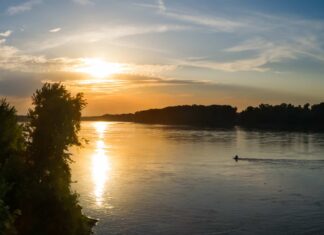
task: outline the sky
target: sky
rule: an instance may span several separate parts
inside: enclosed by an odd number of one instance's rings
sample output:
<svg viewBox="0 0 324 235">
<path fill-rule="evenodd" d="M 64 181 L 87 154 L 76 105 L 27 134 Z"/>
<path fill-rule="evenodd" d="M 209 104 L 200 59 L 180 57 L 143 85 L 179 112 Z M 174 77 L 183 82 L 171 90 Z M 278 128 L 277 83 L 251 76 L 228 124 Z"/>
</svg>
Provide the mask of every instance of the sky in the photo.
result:
<svg viewBox="0 0 324 235">
<path fill-rule="evenodd" d="M 88 103 L 83 115 L 99 115 L 107 113 L 127 113 L 150 108 L 159 108 L 172 105 L 189 104 L 230 104 L 241 110 L 248 106 L 263 103 L 277 104 L 282 102 L 297 104 L 324 102 L 324 2 L 320 0 L 284 0 L 111 0 L 0 0 L 0 97 L 4 97 L 15 106 L 19 114 L 25 114 L 30 106 L 32 93 L 46 82 L 62 82 L 72 93 L 83 92 Z"/>
</svg>

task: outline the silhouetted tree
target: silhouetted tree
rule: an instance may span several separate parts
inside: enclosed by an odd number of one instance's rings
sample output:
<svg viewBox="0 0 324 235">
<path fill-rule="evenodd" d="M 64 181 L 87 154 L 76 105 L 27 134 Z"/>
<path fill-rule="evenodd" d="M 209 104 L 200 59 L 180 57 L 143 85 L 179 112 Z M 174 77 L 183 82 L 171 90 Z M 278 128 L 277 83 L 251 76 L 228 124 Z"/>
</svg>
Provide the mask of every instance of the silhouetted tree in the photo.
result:
<svg viewBox="0 0 324 235">
<path fill-rule="evenodd" d="M 68 182 L 70 181 L 70 171 L 69 167 L 70 155 L 68 152 L 68 148 L 73 145 L 80 145 L 77 134 L 80 128 L 81 110 L 85 107 L 85 102 L 81 94 L 78 94 L 73 98 L 63 85 L 57 83 L 53 84 L 46 83 L 39 91 L 38 89 L 32 97 L 34 108 L 29 110 L 29 142 L 28 146 L 29 160 L 32 165 L 34 174 L 36 175 L 37 181 L 45 181 L 53 178 L 61 177 Z"/>
<path fill-rule="evenodd" d="M 14 210 L 11 204 L 11 199 L 16 195 L 13 195 L 15 191 L 16 186 L 13 184 L 17 184 L 19 180 L 14 179 L 19 173 L 16 171 L 18 166 L 17 161 L 19 156 L 22 152 L 24 143 L 22 135 L 22 130 L 17 121 L 16 112 L 15 108 L 9 105 L 3 98 L 0 102 L 0 234 L 15 234 L 14 221 L 17 211 Z"/>
<path fill-rule="evenodd" d="M 235 125 L 246 127 L 273 129 L 294 129 L 313 130 L 324 131 L 324 103 L 316 104 L 311 106 L 308 104 L 295 106 L 291 104 L 281 103 L 283 104 L 277 105 L 261 104 L 257 107 L 250 106 L 238 114 L 236 108 L 228 105 L 212 105 L 208 106 L 198 105 L 188 105 L 168 107 L 161 109 L 153 109 L 141 111 L 131 114 L 123 114 L 113 115 L 107 114 L 100 117 L 90 117 L 85 120 L 129 121 L 134 122 L 156 124 L 168 124 L 197 126 L 220 127 L 231 127 Z"/>
<path fill-rule="evenodd" d="M 161 109 L 153 109 L 136 112 L 135 114 L 127 114 L 111 115 L 107 114 L 102 116 L 101 119 L 112 121 L 130 121 L 142 123 L 158 124 L 183 125 L 199 126 L 222 127 L 231 127 L 235 125 L 237 116 L 237 109 L 231 106 L 227 105 L 212 105 L 208 106 L 198 105 L 185 105 L 179 106 L 168 107 Z"/>
<path fill-rule="evenodd" d="M 22 128 L 18 125 L 17 121 L 16 112 L 15 108 L 9 105 L 3 98 L 0 102 L 0 165 L 3 165 L 6 161 L 12 154 L 18 150 L 22 149 L 23 140 L 22 133 Z"/>
<path fill-rule="evenodd" d="M 324 130 L 324 103 L 314 105 L 309 109 L 310 105 L 308 103 L 303 106 L 295 106 L 291 104 L 284 104 L 276 105 L 262 104 L 257 107 L 249 107 L 243 111 L 239 115 L 239 123 L 241 126 L 263 128 L 269 128 L 292 129 L 309 129 Z"/>
<path fill-rule="evenodd" d="M 324 103 L 319 103 L 321 104 L 316 104 L 311 107 L 311 114 L 312 122 L 313 122 L 315 126 L 321 126 L 323 129 L 324 125 Z"/>
<path fill-rule="evenodd" d="M 84 216 L 78 203 L 78 195 L 70 190 L 71 176 L 69 165 L 71 159 L 67 149 L 71 146 L 80 144 L 77 134 L 80 128 L 81 111 L 86 104 L 81 93 L 73 97 L 62 84 L 46 84 L 32 96 L 34 108 L 29 111 L 29 122 L 25 139 L 21 127 L 17 122 L 16 110 L 3 99 L 0 103 L 0 234 L 45 235 L 61 234 L 68 235 L 86 235 L 90 234 L 95 221 Z"/>
<path fill-rule="evenodd" d="M 71 191 L 70 187 L 71 179 L 70 166 L 69 168 L 70 156 L 67 149 L 71 146 L 80 144 L 77 134 L 80 128 L 81 110 L 84 108 L 85 104 L 82 94 L 78 94 L 74 97 L 67 91 L 63 85 L 57 83 L 53 84 L 46 83 L 42 88 L 36 91 L 32 98 L 34 108 L 29 110 L 29 116 L 27 152 L 27 159 L 29 175 L 28 189 L 24 189 L 26 194 L 21 205 L 22 215 L 19 217 L 17 225 L 20 233 L 29 235 L 41 234 L 52 235 L 56 234 L 75 235 L 89 234 L 93 223 L 93 221 L 82 215 L 81 208 L 78 204 L 77 194 Z"/>
<path fill-rule="evenodd" d="M 220 127 L 225 126 L 231 126 L 235 125 L 236 115 L 236 109 L 228 105 L 210 105 L 212 106 L 194 105 L 190 106 L 185 104 L 184 106 L 180 106 L 168 107 L 161 109 L 153 109 L 144 111 L 136 112 L 133 119 L 137 122 L 149 123 L 168 124 L 190 125 L 199 126 L 216 126 Z"/>
</svg>

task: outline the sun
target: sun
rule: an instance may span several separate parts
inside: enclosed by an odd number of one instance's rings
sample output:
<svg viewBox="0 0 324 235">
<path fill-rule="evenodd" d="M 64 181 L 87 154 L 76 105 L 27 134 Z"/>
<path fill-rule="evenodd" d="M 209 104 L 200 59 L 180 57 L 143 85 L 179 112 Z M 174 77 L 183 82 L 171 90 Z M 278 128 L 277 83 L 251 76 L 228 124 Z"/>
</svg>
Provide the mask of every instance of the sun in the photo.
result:
<svg viewBox="0 0 324 235">
<path fill-rule="evenodd" d="M 83 58 L 83 63 L 79 66 L 74 69 L 76 70 L 74 71 L 88 74 L 91 76 L 95 78 L 105 78 L 110 76 L 114 74 L 117 74 L 123 72 L 123 65 L 118 63 L 113 63 L 107 62 L 101 59 L 95 58 L 85 58 L 84 60 Z"/>
</svg>

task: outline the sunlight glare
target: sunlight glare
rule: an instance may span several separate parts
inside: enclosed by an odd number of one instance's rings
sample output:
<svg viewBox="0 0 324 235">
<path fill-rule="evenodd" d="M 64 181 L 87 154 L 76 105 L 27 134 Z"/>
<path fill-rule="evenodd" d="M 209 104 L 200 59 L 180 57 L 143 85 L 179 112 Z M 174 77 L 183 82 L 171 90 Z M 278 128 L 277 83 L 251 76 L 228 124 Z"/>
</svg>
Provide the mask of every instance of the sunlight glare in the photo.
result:
<svg viewBox="0 0 324 235">
<path fill-rule="evenodd" d="M 105 78 L 111 76 L 111 75 L 123 72 L 124 69 L 122 64 L 117 63 L 113 63 L 107 62 L 101 59 L 95 58 L 85 58 L 84 61 L 83 65 L 78 66 L 75 70 L 77 72 L 85 73 L 90 75 L 95 78 Z"/>
<path fill-rule="evenodd" d="M 96 143 L 95 153 L 92 157 L 92 178 L 94 185 L 94 194 L 98 206 L 101 206 L 104 199 L 103 198 L 105 187 L 106 182 L 108 178 L 109 172 L 111 168 L 111 164 L 108 157 L 107 153 L 107 149 L 108 149 L 103 139 L 108 126 L 108 122 L 94 122 L 93 126 L 98 136 L 98 139 Z"/>
<path fill-rule="evenodd" d="M 100 139 L 104 137 L 103 136 L 106 131 L 108 124 L 107 122 L 96 122 L 93 124 L 96 131 L 98 135 L 98 136 Z"/>
<path fill-rule="evenodd" d="M 102 205 L 104 192 L 105 188 L 105 185 L 108 178 L 109 171 L 111 168 L 109 160 L 107 154 L 106 147 L 103 141 L 99 140 L 97 143 L 96 153 L 93 155 L 92 160 L 92 177 L 94 184 L 94 195 L 96 199 L 97 205 L 100 206 Z"/>
</svg>

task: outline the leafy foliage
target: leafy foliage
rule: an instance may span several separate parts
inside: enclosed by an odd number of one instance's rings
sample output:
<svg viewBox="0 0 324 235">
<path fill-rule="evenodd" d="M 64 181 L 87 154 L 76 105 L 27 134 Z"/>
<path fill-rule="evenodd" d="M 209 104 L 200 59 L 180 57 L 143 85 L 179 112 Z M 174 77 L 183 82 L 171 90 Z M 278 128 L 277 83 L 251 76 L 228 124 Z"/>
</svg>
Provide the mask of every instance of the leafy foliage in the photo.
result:
<svg viewBox="0 0 324 235">
<path fill-rule="evenodd" d="M 76 97 L 72 97 L 65 87 L 58 83 L 52 84 L 47 83 L 39 90 L 32 97 L 34 108 L 29 110 L 29 117 L 30 121 L 29 126 L 29 141 L 28 146 L 29 160 L 32 165 L 34 173 L 40 182 L 49 179 L 63 177 L 66 182 L 69 182 L 70 174 L 68 163 L 70 159 L 67 151 L 69 146 L 76 145 L 80 145 L 77 134 L 80 128 L 81 112 L 85 105 L 85 102 L 81 94 L 77 94 Z"/>
<path fill-rule="evenodd" d="M 22 129 L 21 128 L 17 123 L 16 111 L 14 107 L 10 106 L 9 103 L 7 103 L 5 99 L 1 99 L 3 100 L 0 100 L 0 134 L 0 164 L 3 165 L 8 158 L 10 156 L 16 151 L 22 148 L 22 145 L 23 141 L 21 133 Z"/>
<path fill-rule="evenodd" d="M 16 215 L 16 211 L 12 210 L 9 206 L 6 199 L 12 196 L 12 183 L 11 179 L 15 169 L 12 165 L 13 159 L 16 159 L 18 154 L 22 152 L 23 147 L 23 143 L 22 131 L 21 127 L 17 124 L 16 112 L 15 108 L 11 106 L 4 99 L 0 101 L 0 233 L 7 234 L 15 234 L 14 222 Z"/>
<path fill-rule="evenodd" d="M 5 193 L 0 194 L 0 231 L 13 232 L 26 235 L 39 235 L 43 234 L 50 235 L 58 234 L 71 235 L 86 235 L 90 234 L 95 221 L 84 216 L 78 203 L 78 195 L 70 190 L 71 176 L 69 164 L 70 160 L 68 148 L 73 145 L 80 145 L 77 133 L 80 129 L 81 111 L 86 104 L 82 94 L 72 95 L 59 83 L 45 85 L 40 89 L 36 91 L 32 98 L 34 108 L 29 110 L 29 123 L 27 127 L 27 137 L 24 142 L 22 130 L 17 121 L 14 109 L 3 100 L 0 106 L 0 146 L 4 146 L 0 151 L 1 172 L 0 185 Z"/>
</svg>

